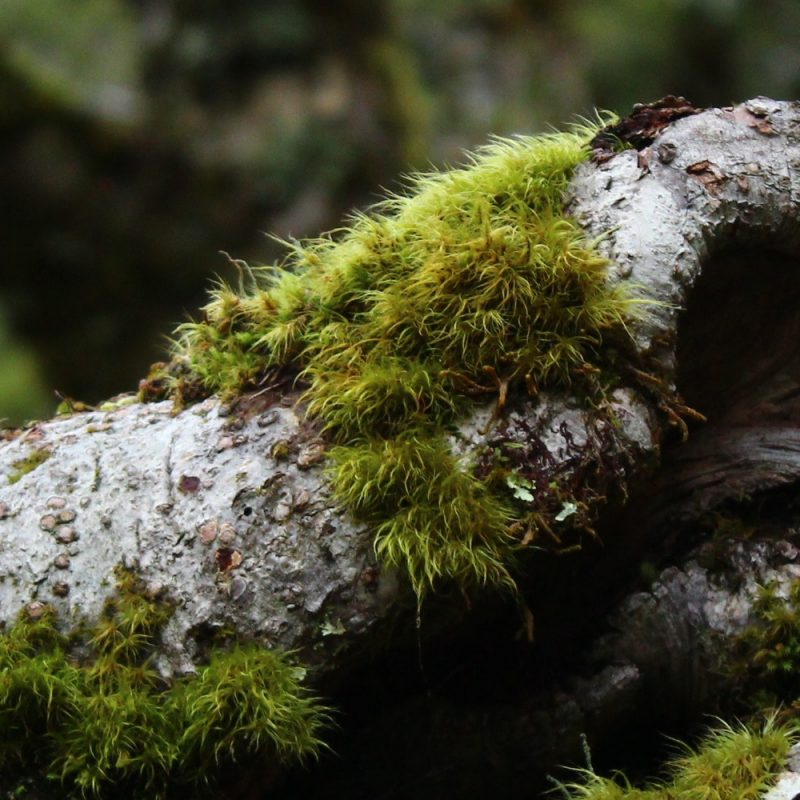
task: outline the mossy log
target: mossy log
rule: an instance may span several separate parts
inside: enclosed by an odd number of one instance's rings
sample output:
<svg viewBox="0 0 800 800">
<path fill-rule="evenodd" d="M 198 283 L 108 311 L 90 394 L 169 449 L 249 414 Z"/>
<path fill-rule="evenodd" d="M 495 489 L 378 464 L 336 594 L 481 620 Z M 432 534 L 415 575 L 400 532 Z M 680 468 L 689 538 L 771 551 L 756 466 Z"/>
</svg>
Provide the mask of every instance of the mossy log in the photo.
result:
<svg viewBox="0 0 800 800">
<path fill-rule="evenodd" d="M 523 553 L 510 569 L 517 589 L 499 603 L 475 585 L 453 592 L 445 579 L 419 602 L 401 566 L 386 566 L 376 557 L 371 524 L 356 521 L 333 500 L 326 460 L 327 439 L 319 423 L 305 414 L 300 392 L 267 385 L 224 402 L 215 396 L 176 412 L 172 402 L 112 404 L 109 408 L 65 415 L 6 435 L 0 452 L 0 617 L 8 626 L 30 604 L 51 604 L 65 627 L 102 618 L 119 566 L 135 572 L 146 595 L 168 597 L 172 611 L 156 646 L 153 664 L 167 681 L 197 670 L 212 640 L 231 636 L 298 654 L 320 688 L 335 694 L 352 676 L 369 681 L 376 654 L 413 642 L 418 628 L 421 642 L 478 642 L 499 616 L 516 620 L 544 662 L 557 665 L 557 678 L 545 666 L 532 685 L 509 679 L 515 700 L 416 713 L 407 703 L 412 726 L 428 725 L 405 750 L 364 724 L 365 747 L 347 763 L 397 752 L 397 770 L 384 769 L 384 781 L 398 770 L 413 778 L 414 796 L 475 796 L 481 786 L 530 787 L 556 762 L 572 757 L 582 731 L 595 743 L 652 715 L 707 708 L 717 682 L 707 679 L 730 638 L 751 621 L 756 582 L 795 577 L 788 521 L 778 543 L 724 544 L 712 552 L 719 580 L 695 548 L 709 532 L 708 517 L 733 501 L 791 487 L 800 475 L 800 360 L 797 354 L 800 236 L 800 105 L 759 98 L 729 109 L 697 110 L 673 98 L 638 110 L 594 139 L 592 157 L 574 170 L 566 209 L 610 262 L 610 279 L 651 304 L 630 329 L 643 363 L 660 365 L 658 379 L 630 363 L 601 409 L 563 389 L 515 396 L 479 405 L 451 428 L 448 442 L 455 456 L 476 463 L 488 449 L 535 451 L 536 486 L 570 486 L 560 522 L 576 512 L 571 503 L 586 475 L 610 473 L 623 490 L 576 538 L 583 552 Z M 644 593 L 637 565 L 647 558 L 670 568 Z M 589 643 L 606 613 L 613 632 Z M 327 778 L 327 796 L 348 795 Z M 569 660 L 557 654 L 566 641 Z M 510 485 L 523 494 L 536 487 Z"/>
</svg>

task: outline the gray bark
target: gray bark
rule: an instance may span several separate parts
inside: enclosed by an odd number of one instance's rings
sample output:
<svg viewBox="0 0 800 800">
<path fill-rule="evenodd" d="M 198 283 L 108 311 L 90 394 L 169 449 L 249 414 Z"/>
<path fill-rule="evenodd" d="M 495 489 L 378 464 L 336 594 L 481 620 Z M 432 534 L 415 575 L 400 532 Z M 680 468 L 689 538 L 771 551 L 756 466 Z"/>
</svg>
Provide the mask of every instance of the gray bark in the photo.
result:
<svg viewBox="0 0 800 800">
<path fill-rule="evenodd" d="M 28 602 L 50 602 L 65 620 L 98 617 L 113 588 L 115 567 L 134 568 L 154 593 L 165 590 L 176 606 L 164 635 L 161 669 L 166 673 L 191 670 L 196 637 L 232 624 L 240 634 L 285 649 L 301 648 L 314 663 L 324 666 L 331 653 L 362 639 L 368 631 L 415 606 L 409 590 L 395 571 L 376 566 L 370 532 L 333 505 L 324 475 L 324 443 L 298 407 L 289 407 L 296 397 L 268 408 L 257 403 L 233 416 L 214 398 L 175 415 L 171 403 L 135 404 L 111 411 L 82 413 L 38 424 L 0 446 L 0 472 L 8 484 L 0 488 L 0 618 L 10 622 Z M 533 425 L 553 458 L 553 469 L 562 468 L 569 448 L 582 447 L 600 434 L 598 423 L 563 399 L 543 399 L 535 409 L 528 405 L 509 413 L 507 436 L 520 440 Z M 644 404 L 621 391 L 615 406 L 631 448 L 652 450 L 651 419 Z M 479 433 L 493 409 L 483 408 L 464 424 L 452 447 L 461 454 L 474 453 L 491 435 Z M 37 451 L 52 455 L 20 478 L 20 463 Z"/>
<path fill-rule="evenodd" d="M 171 402 L 126 406 L 114 411 L 82 413 L 41 423 L 3 444 L 0 469 L 7 479 L 20 471 L 13 465 L 38 450 L 52 454 L 49 459 L 2 490 L 0 616 L 10 622 L 27 602 L 51 602 L 67 622 L 77 616 L 96 618 L 113 589 L 115 567 L 135 568 L 153 593 L 165 590 L 177 606 L 164 634 L 163 671 L 191 671 L 194 637 L 232 624 L 242 633 L 289 650 L 310 638 L 319 650 L 345 630 L 356 637 L 391 611 L 392 603 L 402 597 L 396 577 L 385 573 L 377 584 L 361 579 L 375 565 L 367 531 L 346 520 L 331 504 L 321 468 L 324 446 L 311 425 L 304 425 L 296 411 L 284 404 L 232 418 L 215 398 L 174 415 Z"/>
<path fill-rule="evenodd" d="M 0 601 L 0 619 L 9 622 L 28 602 L 52 602 L 65 618 L 98 615 L 108 594 L 116 565 L 136 567 L 152 590 L 166 589 L 177 605 L 164 637 L 160 668 L 166 673 L 192 670 L 196 635 L 228 624 L 275 647 L 302 650 L 312 662 L 335 669 L 342 651 L 353 661 L 400 618 L 413 619 L 414 601 L 402 576 L 375 563 L 370 533 L 332 504 L 324 475 L 323 442 L 292 397 L 271 405 L 253 399 L 229 414 L 214 398 L 175 415 L 168 404 L 132 405 L 112 411 L 84 413 L 40 423 L 0 444 Z M 627 525 L 638 527 L 645 542 L 667 537 L 688 520 L 730 498 L 792 482 L 800 475 L 800 437 L 794 420 L 800 418 L 800 356 L 794 356 L 794 262 L 800 254 L 800 105 L 759 98 L 734 108 L 709 110 L 669 123 L 649 144 L 579 168 L 572 183 L 570 210 L 614 262 L 613 276 L 655 302 L 635 331 L 638 344 L 672 366 L 680 390 L 711 420 L 668 455 L 661 477 L 644 491 Z M 775 554 L 768 546 L 744 546 L 728 568 L 739 580 L 716 580 L 695 560 L 669 569 L 649 592 L 631 594 L 609 620 L 613 631 L 597 644 L 589 661 L 593 674 L 559 683 L 535 712 L 512 711 L 519 739 L 550 758 L 583 731 L 624 719 L 634 704 L 666 687 L 699 704 L 708 696 L 704 676 L 726 639 L 748 622 L 755 583 L 775 577 L 785 582 L 799 572 L 793 547 Z M 570 397 L 550 395 L 509 408 L 505 436 L 513 441 L 538 436 L 554 474 L 570 473 L 570 448 L 587 446 L 602 436 L 602 424 Z M 618 442 L 635 455 L 632 469 L 659 450 L 659 423 L 653 409 L 633 391 L 617 392 Z M 478 408 L 453 439 L 454 452 L 468 456 L 492 438 L 479 432 L 494 409 Z M 13 484 L 20 461 L 38 449 L 52 456 Z M 692 317 L 694 286 L 701 301 Z"/>
</svg>

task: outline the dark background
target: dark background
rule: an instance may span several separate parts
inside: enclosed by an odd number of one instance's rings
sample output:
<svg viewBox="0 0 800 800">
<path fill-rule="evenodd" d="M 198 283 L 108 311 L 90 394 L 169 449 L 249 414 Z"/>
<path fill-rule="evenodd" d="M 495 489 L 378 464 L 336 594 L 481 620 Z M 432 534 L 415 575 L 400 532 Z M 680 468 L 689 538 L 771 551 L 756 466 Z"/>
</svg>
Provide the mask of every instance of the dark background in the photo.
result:
<svg viewBox="0 0 800 800">
<path fill-rule="evenodd" d="M 236 273 L 221 251 L 258 265 L 280 259 L 281 247 L 265 233 L 301 239 L 338 226 L 350 209 L 366 206 L 407 171 L 457 163 L 491 134 L 539 132 L 602 108 L 628 114 L 632 104 L 680 93 L 699 106 L 729 104 L 759 94 L 792 100 L 800 88 L 800 4 L 795 0 L 270 0 L 3 0 L 0 17 L 0 415 L 13 423 L 53 413 L 59 393 L 90 403 L 135 387 L 152 362 L 164 357 L 173 327 L 198 309 L 215 274 L 236 281 Z"/>
</svg>

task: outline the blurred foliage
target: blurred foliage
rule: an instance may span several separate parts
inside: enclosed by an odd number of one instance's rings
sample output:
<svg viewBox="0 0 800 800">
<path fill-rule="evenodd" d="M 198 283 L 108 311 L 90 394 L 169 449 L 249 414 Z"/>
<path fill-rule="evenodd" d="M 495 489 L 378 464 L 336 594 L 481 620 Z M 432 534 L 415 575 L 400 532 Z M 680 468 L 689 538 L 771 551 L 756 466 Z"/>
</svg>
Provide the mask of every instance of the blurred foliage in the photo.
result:
<svg viewBox="0 0 800 800">
<path fill-rule="evenodd" d="M 7 419 L 24 421 L 43 417 L 52 410 L 46 401 L 47 393 L 35 354 L 25 344 L 14 337 L 9 330 L 4 311 L 0 307 L 0 411 Z"/>
<path fill-rule="evenodd" d="M 132 8 L 126 7 L 121 0 L 34 0 L 4 0 L 0 17 L 0 37 L 5 65 L 54 103 L 76 108 L 97 116 L 129 118 L 133 112 L 134 91 L 140 71 L 143 52 L 138 40 L 137 21 Z"/>
<path fill-rule="evenodd" d="M 374 201 L 378 186 L 397 187 L 397 176 L 410 169 L 458 162 L 464 149 L 484 142 L 489 133 L 537 132 L 599 107 L 626 113 L 634 102 L 649 102 L 669 93 L 686 95 L 696 105 L 722 105 L 760 93 L 790 99 L 800 89 L 800 6 L 793 0 L 406 0 L 245 0 L 233 6 L 216 0 L 5 0 L 0 7 L 0 235 L 5 249 L 0 293 L 13 334 L 27 341 L 40 366 L 3 370 L 2 381 L 21 387 L 23 370 L 42 370 L 49 398 L 54 390 L 91 402 L 132 387 L 164 349 L 163 336 L 203 302 L 203 291 L 213 273 L 236 277 L 220 250 L 257 263 L 281 258 L 284 252 L 265 232 L 285 237 L 312 236 L 337 225 L 348 209 Z M 42 395 L 32 387 L 22 403 L 30 413 L 5 405 L 1 388 L 0 415 L 18 420 L 36 414 Z"/>
</svg>

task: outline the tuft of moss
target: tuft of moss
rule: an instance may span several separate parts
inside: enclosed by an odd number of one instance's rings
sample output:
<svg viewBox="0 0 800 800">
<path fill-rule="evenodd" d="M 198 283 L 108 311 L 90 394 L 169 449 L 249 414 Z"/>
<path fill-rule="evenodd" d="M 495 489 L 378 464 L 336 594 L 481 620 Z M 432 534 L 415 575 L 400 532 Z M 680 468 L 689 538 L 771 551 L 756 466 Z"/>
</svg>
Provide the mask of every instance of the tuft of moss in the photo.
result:
<svg viewBox="0 0 800 800">
<path fill-rule="evenodd" d="M 744 701 L 746 710 L 759 712 L 763 709 L 776 709 L 783 717 L 796 719 L 800 711 L 800 603 L 800 580 L 794 580 L 785 595 L 778 591 L 778 585 L 774 582 L 759 588 L 753 607 L 753 624 L 735 638 L 721 671 L 725 677 L 735 683 L 739 697 Z"/>
<path fill-rule="evenodd" d="M 322 420 L 334 444 L 332 480 L 340 501 L 376 527 L 376 546 L 388 561 L 405 565 L 419 596 L 444 575 L 465 583 L 513 585 L 508 568 L 518 543 L 508 531 L 513 519 L 509 491 L 487 490 L 467 467 L 445 453 L 449 428 L 478 399 L 498 398 L 498 412 L 513 395 L 534 395 L 544 387 L 571 388 L 599 404 L 616 378 L 608 353 L 634 350 L 627 328 L 641 301 L 607 280 L 608 263 L 563 212 L 563 196 L 576 165 L 588 157 L 588 144 L 598 127 L 586 124 L 564 133 L 496 140 L 478 152 L 464 168 L 412 177 L 407 194 L 393 195 L 331 236 L 292 245 L 283 266 L 243 274 L 239 289 L 222 284 L 213 291 L 202 320 L 181 325 L 173 363 L 185 364 L 207 390 L 230 396 L 282 372 L 297 375 L 308 385 L 304 398 L 309 414 Z"/>
<path fill-rule="evenodd" d="M 695 751 L 687 747 L 684 754 L 668 763 L 669 779 L 643 788 L 632 787 L 626 779 L 601 777 L 591 772 L 584 773 L 585 782 L 570 784 L 566 788 L 571 796 L 583 800 L 758 800 L 785 768 L 790 748 L 798 739 L 797 726 L 777 725 L 773 719 L 767 721 L 759 731 L 742 725 L 734 727 L 721 722 L 707 733 Z"/>
<path fill-rule="evenodd" d="M 59 633 L 53 608 L 39 605 L 24 610 L 10 630 L 0 636 L 0 769 L 12 771 L 25 764 L 37 764 L 71 796 L 105 797 L 123 787 L 157 798 L 183 794 L 182 784 L 191 784 L 195 792 L 212 783 L 221 763 L 240 761 L 250 755 L 263 755 L 283 765 L 315 756 L 322 746 L 317 734 L 328 719 L 327 712 L 302 684 L 305 671 L 292 663 L 291 656 L 248 644 L 212 651 L 207 665 L 199 667 L 197 675 L 167 684 L 149 664 L 159 631 L 169 615 L 168 605 L 142 595 L 130 573 L 121 572 L 119 595 L 108 602 L 103 619 L 90 630 L 76 631 L 70 638 Z M 74 656 L 80 649 L 84 654 L 82 663 Z"/>
<path fill-rule="evenodd" d="M 202 774 L 211 774 L 216 766 L 225 761 L 240 762 L 249 756 L 267 753 L 282 765 L 316 756 L 322 744 L 315 735 L 327 716 L 300 684 L 305 675 L 304 669 L 291 663 L 287 657 L 254 645 L 242 645 L 229 650 L 216 650 L 194 680 L 181 683 L 176 704 L 180 711 L 182 730 L 179 742 L 183 771 L 190 767 Z"/>
<path fill-rule="evenodd" d="M 337 446 L 329 453 L 334 465 L 331 474 L 334 496 L 354 513 L 355 517 L 374 525 L 376 550 L 385 562 L 406 568 L 418 597 L 439 579 L 449 577 L 463 584 L 477 580 L 483 583 L 514 586 L 507 566 L 516 544 L 508 525 L 512 510 L 471 475 L 466 466 L 454 457 L 446 441 L 434 431 L 419 428 L 408 431 L 393 439 L 372 438 L 355 446 Z"/>
<path fill-rule="evenodd" d="M 324 414 L 331 389 L 338 395 L 341 381 L 352 383 L 360 375 L 369 383 L 380 368 L 400 378 L 422 371 L 431 377 L 419 397 L 428 400 L 443 370 L 481 382 L 487 365 L 519 385 L 527 374 L 540 383 L 573 383 L 573 370 L 592 358 L 608 330 L 626 325 L 636 301 L 606 281 L 607 261 L 598 255 L 575 222 L 562 215 L 563 195 L 575 166 L 586 158 L 594 127 L 587 126 L 565 133 L 496 141 L 477 153 L 467 168 L 412 177 L 407 195 L 393 195 L 334 236 L 294 245 L 285 266 L 259 274 L 250 271 L 255 284 L 248 290 L 221 285 L 213 293 L 203 321 L 181 326 L 177 349 L 211 390 L 225 394 L 239 391 L 270 367 L 295 361 L 310 379 L 315 410 Z M 363 432 L 373 419 L 363 417 L 352 424 Z"/>
</svg>

